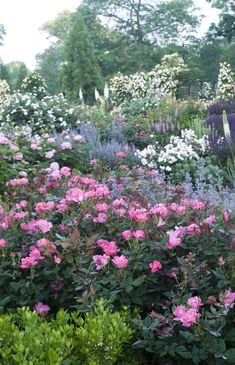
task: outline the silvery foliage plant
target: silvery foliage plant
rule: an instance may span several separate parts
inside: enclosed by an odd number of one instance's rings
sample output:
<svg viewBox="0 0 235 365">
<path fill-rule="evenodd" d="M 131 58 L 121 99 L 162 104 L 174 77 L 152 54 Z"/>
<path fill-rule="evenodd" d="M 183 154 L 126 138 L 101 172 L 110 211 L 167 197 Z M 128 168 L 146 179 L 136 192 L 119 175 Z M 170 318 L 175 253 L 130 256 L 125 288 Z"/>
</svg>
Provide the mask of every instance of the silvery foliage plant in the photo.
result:
<svg viewBox="0 0 235 365">
<path fill-rule="evenodd" d="M 219 167 L 215 166 L 213 175 L 206 176 L 206 166 L 207 162 L 204 158 L 200 158 L 197 162 L 197 172 L 195 181 L 192 180 L 191 176 L 187 173 L 185 177 L 185 181 L 183 184 L 184 194 L 184 198 L 192 200 L 197 200 L 202 201 L 206 203 L 211 206 L 220 206 L 229 211 L 235 212 L 235 180 L 233 187 L 224 187 L 222 177 L 222 173 Z"/>
</svg>

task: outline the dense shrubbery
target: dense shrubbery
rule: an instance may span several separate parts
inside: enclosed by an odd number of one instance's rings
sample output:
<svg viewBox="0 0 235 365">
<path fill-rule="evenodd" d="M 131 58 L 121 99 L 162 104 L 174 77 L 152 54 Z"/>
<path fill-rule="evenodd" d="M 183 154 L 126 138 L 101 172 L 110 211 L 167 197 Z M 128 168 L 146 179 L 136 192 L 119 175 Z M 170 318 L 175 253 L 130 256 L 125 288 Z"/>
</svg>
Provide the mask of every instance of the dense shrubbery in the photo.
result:
<svg viewBox="0 0 235 365">
<path fill-rule="evenodd" d="M 151 314 L 152 322 L 146 322 L 143 328 L 138 319 L 138 325 L 142 333 L 140 340 L 136 346 L 152 349 L 159 356 L 184 357 L 187 350 L 173 345 L 171 335 L 180 336 L 183 328 L 173 320 L 176 306 L 184 305 L 190 297 L 201 297 L 204 310 L 211 311 L 207 303 L 213 295 L 218 306 L 219 313 L 212 313 L 221 320 L 219 314 L 223 310 L 225 330 L 229 339 L 224 338 L 224 344 L 219 357 L 226 356 L 227 351 L 233 346 L 229 334 L 229 311 L 235 298 L 230 288 L 234 285 L 232 273 L 234 263 L 230 252 L 234 244 L 234 239 L 229 231 L 228 222 L 232 222 L 230 213 L 207 206 L 203 202 L 184 200 L 167 204 L 161 203 L 151 204 L 147 196 L 137 195 L 129 191 L 128 184 L 130 178 L 122 176 L 116 179 L 112 177 L 101 183 L 89 177 L 72 176 L 69 168 L 52 163 L 45 173 L 37 176 L 29 183 L 27 178 L 11 179 L 7 184 L 6 202 L 1 208 L 1 294 L 1 306 L 7 308 L 28 305 L 32 307 L 39 303 L 50 306 L 52 313 L 62 307 L 68 308 L 75 307 L 83 311 L 92 307 L 96 298 L 105 298 L 116 308 L 122 309 L 122 305 L 139 308 L 142 316 Z M 210 338 L 216 337 L 215 331 L 219 330 L 220 324 L 210 325 L 210 317 L 201 321 L 197 310 L 186 327 L 191 327 L 195 321 L 210 331 Z M 203 341 L 198 338 L 198 346 L 203 348 L 202 355 L 194 358 L 194 362 L 214 358 L 214 349 L 208 354 Z M 157 353 L 157 349 L 165 335 L 164 331 L 168 331 L 166 347 Z M 187 346 L 187 337 L 177 340 L 178 346 Z"/>
<path fill-rule="evenodd" d="M 70 107 L 63 95 L 53 96 L 47 96 L 40 100 L 33 94 L 25 94 L 15 93 L 7 98 L 1 105 L 0 116 L 0 120 L 2 127 L 10 124 L 18 126 L 26 126 L 30 125 L 34 133 L 45 131 L 51 131 L 56 130 L 61 132 L 67 125 L 77 126 L 77 116 L 74 111 L 74 109 Z"/>
<path fill-rule="evenodd" d="M 174 96 L 176 92 L 176 88 L 179 82 L 179 76 L 185 68 L 185 65 L 183 60 L 177 53 L 169 55 L 165 55 L 162 60 L 161 64 L 156 66 L 150 73 L 140 72 L 127 76 L 120 73 L 115 76 L 110 82 L 111 102 L 117 106 L 124 105 L 134 101 L 140 101 L 144 99 L 148 100 L 154 97 L 156 102 L 164 95 L 167 96 Z"/>
<path fill-rule="evenodd" d="M 0 358 L 2 365 L 10 365 L 35 364 L 39 365 L 86 364 L 108 365 L 122 362 L 123 355 L 126 355 L 124 351 L 124 347 L 131 339 L 133 332 L 129 324 L 130 320 L 126 311 L 112 313 L 109 309 L 105 308 L 104 303 L 101 301 L 96 304 L 95 313 L 88 313 L 84 319 L 76 312 L 69 314 L 63 310 L 59 310 L 54 320 L 48 321 L 43 318 L 49 312 L 49 307 L 40 302 L 36 304 L 33 312 L 26 308 L 19 309 L 17 313 L 0 315 L 0 329 L 1 333 L 0 342 L 1 349 Z"/>
<path fill-rule="evenodd" d="M 0 150 L 1 155 L 0 256 L 0 306 L 3 314 L 0 318 L 1 345 L 0 362 L 4 364 L 82 364 L 97 365 L 176 364 L 225 365 L 234 362 L 234 340 L 233 319 L 235 297 L 234 288 L 234 199 L 235 165 L 232 151 L 234 106 L 233 100 L 222 100 L 209 104 L 207 125 L 207 102 L 181 101 L 161 95 L 141 100 L 144 75 L 131 76 L 132 101 L 110 113 L 106 109 L 111 105 L 98 101 L 95 107 L 69 105 L 63 96 L 47 97 L 41 81 L 32 75 L 22 87 L 29 93 L 6 95 L 0 110 L 1 119 Z M 162 77 L 174 92 L 177 81 L 162 65 Z M 216 145 L 226 142 L 231 157 L 211 148 L 212 136 Z M 38 317 L 35 311 L 42 316 L 47 316 L 50 320 Z M 17 307 L 27 307 L 19 310 L 15 313 Z"/>
</svg>

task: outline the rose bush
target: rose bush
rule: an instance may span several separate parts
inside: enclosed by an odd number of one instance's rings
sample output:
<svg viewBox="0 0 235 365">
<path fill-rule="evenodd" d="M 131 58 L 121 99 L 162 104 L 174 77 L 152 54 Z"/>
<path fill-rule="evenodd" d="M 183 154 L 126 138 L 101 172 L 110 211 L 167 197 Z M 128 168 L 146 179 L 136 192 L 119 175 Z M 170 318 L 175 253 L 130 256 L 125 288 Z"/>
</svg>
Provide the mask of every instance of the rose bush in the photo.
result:
<svg viewBox="0 0 235 365">
<path fill-rule="evenodd" d="M 198 291 L 203 298 L 206 294 L 219 295 L 219 291 L 228 289 L 229 281 L 226 277 L 227 273 L 218 280 L 216 270 L 220 267 L 218 257 L 223 256 L 228 266 L 231 262 L 229 248 L 231 244 L 231 236 L 226 228 L 228 214 L 218 209 L 211 209 L 202 202 L 183 201 L 167 205 L 163 203 L 151 204 L 146 197 L 136 197 L 126 191 L 127 178 L 109 178 L 102 183 L 88 176 L 71 176 L 71 169 L 67 167 L 60 168 L 57 163 L 52 163 L 48 169 L 30 181 L 25 176 L 7 181 L 6 203 L 1 208 L 1 220 L 0 224 L 1 236 L 4 241 L 1 248 L 1 306 L 32 305 L 40 301 L 55 309 L 60 306 L 67 307 L 75 306 L 85 309 L 89 307 L 94 299 L 98 297 L 106 298 L 118 307 L 124 304 L 140 306 L 142 312 L 171 298 L 178 283 L 184 276 L 183 261 L 189 255 L 194 255 L 195 272 L 188 276 L 184 286 L 186 291 Z M 208 274 L 205 281 L 205 269 Z"/>
</svg>

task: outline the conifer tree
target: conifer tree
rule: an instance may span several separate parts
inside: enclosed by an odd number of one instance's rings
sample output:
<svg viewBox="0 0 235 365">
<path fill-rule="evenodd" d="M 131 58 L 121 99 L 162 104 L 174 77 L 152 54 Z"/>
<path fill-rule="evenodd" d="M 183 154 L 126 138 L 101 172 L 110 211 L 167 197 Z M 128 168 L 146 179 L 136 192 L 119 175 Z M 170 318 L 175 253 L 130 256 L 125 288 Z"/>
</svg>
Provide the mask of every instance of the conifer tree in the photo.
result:
<svg viewBox="0 0 235 365">
<path fill-rule="evenodd" d="M 100 91 L 102 87 L 102 78 L 98 63 L 95 57 L 94 47 L 82 16 L 78 10 L 73 16 L 71 28 L 65 48 L 65 58 L 66 60 L 63 71 L 62 78 L 63 89 L 66 95 L 73 101 L 79 101 L 79 92 L 81 88 L 86 103 L 92 103 L 94 100 L 95 87 Z"/>
</svg>

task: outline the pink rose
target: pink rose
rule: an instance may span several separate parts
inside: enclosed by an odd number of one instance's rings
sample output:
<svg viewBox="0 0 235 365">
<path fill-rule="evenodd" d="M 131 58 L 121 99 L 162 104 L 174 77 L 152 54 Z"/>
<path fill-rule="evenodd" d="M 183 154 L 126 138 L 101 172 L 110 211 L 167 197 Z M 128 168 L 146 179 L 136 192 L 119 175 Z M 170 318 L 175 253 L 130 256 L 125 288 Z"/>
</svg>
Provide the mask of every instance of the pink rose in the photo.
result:
<svg viewBox="0 0 235 365">
<path fill-rule="evenodd" d="M 144 230 L 137 230 L 133 232 L 134 237 L 137 239 L 144 239 L 145 238 L 145 234 Z"/>
<path fill-rule="evenodd" d="M 176 321 L 180 321 L 184 327 L 191 327 L 201 316 L 196 309 L 190 308 L 192 309 L 186 309 L 186 307 L 182 305 L 181 305 L 177 307 L 173 313 L 175 316 L 174 320 Z"/>
<path fill-rule="evenodd" d="M 54 150 L 53 150 L 46 152 L 45 157 L 45 158 L 50 159 L 53 157 L 54 157 L 54 155 L 56 151 Z"/>
<path fill-rule="evenodd" d="M 48 143 L 55 143 L 56 141 L 56 139 L 52 137 L 49 137 L 47 140 Z"/>
<path fill-rule="evenodd" d="M 169 249 L 171 249 L 173 248 L 181 245 L 181 240 L 180 236 L 181 236 L 179 229 L 174 230 L 176 231 L 172 230 L 171 229 L 168 233 L 169 237 L 168 243 L 167 241 L 166 247 Z"/>
<path fill-rule="evenodd" d="M 50 169 L 53 171 L 61 169 L 60 168 L 58 163 L 56 162 L 54 162 L 50 164 Z"/>
<path fill-rule="evenodd" d="M 71 175 L 71 169 L 68 167 L 65 166 L 61 168 L 60 171 L 61 175 L 65 177 L 67 177 Z"/>
<path fill-rule="evenodd" d="M 223 217 L 224 222 L 228 222 L 229 218 L 229 215 L 227 211 L 225 211 L 224 210 Z"/>
<path fill-rule="evenodd" d="M 60 264 L 62 260 L 61 259 L 60 257 L 56 256 L 54 256 L 54 261 L 56 264 Z"/>
<path fill-rule="evenodd" d="M 32 143 L 30 147 L 32 150 L 41 150 L 41 148 L 38 144 L 34 143 Z"/>
<path fill-rule="evenodd" d="M 93 256 L 93 261 L 96 265 L 96 270 L 100 270 L 107 265 L 110 259 L 110 257 L 104 254 L 105 255 L 97 255 Z"/>
<path fill-rule="evenodd" d="M 220 266 L 221 264 L 221 266 L 225 264 L 225 261 L 223 257 L 221 257 L 223 256 L 219 257 L 218 262 Z"/>
<path fill-rule="evenodd" d="M 52 223 L 46 220 L 42 219 L 41 219 L 37 221 L 36 221 L 35 225 L 42 233 L 46 233 L 50 231 L 53 226 Z"/>
<path fill-rule="evenodd" d="M 189 298 L 187 302 L 187 304 L 191 307 L 195 309 L 199 309 L 203 304 L 200 298 L 201 297 L 195 296 L 190 298 Z"/>
<path fill-rule="evenodd" d="M 194 223 L 190 225 L 187 227 L 187 233 L 191 235 L 196 234 L 196 235 L 200 235 L 201 231 L 200 227 L 196 224 Z"/>
<path fill-rule="evenodd" d="M 7 246 L 7 241 L 3 239 L 0 239 L 0 247 L 2 247 L 3 248 Z"/>
<path fill-rule="evenodd" d="M 83 139 L 84 138 L 80 135 L 76 135 L 75 137 L 74 135 L 74 140 L 77 141 L 82 141 Z"/>
<path fill-rule="evenodd" d="M 191 203 L 191 207 L 194 209 L 201 209 L 205 207 L 205 203 L 204 203 L 200 201 L 192 201 Z"/>
<path fill-rule="evenodd" d="M 122 152 L 118 152 L 117 154 L 116 152 L 116 156 L 124 158 L 125 156 L 126 158 L 126 153 Z"/>
<path fill-rule="evenodd" d="M 104 213 L 99 213 L 97 218 L 96 216 L 93 220 L 93 222 L 98 223 L 105 223 L 108 219 L 107 215 Z"/>
<path fill-rule="evenodd" d="M 50 311 L 50 307 L 49 306 L 44 304 L 40 302 L 38 303 L 34 306 L 35 311 L 39 314 L 39 315 L 44 316 Z"/>
<path fill-rule="evenodd" d="M 212 215 L 208 217 L 204 220 L 204 223 L 209 224 L 207 223 L 212 223 L 216 222 L 217 219 L 215 215 Z"/>
<path fill-rule="evenodd" d="M 20 177 L 27 177 L 28 175 L 28 173 L 24 171 L 20 171 L 19 174 Z"/>
<path fill-rule="evenodd" d="M 126 256 L 122 255 L 120 256 L 115 256 L 112 260 L 113 264 L 118 268 L 120 269 L 125 268 L 128 264 L 128 260 Z"/>
<path fill-rule="evenodd" d="M 63 142 L 61 145 L 62 150 L 66 150 L 67 149 L 71 150 L 72 148 L 72 144 L 69 142 Z"/>
<path fill-rule="evenodd" d="M 41 194 L 46 194 L 47 193 L 47 189 L 44 187 L 42 187 L 38 189 L 38 192 Z"/>
<path fill-rule="evenodd" d="M 97 164 L 97 160 L 95 159 L 91 160 L 90 161 L 90 165 L 96 165 Z"/>
<path fill-rule="evenodd" d="M 227 290 L 225 294 L 224 305 L 227 307 L 233 308 L 235 299 L 235 292 L 231 292 L 230 290 Z"/>
<path fill-rule="evenodd" d="M 121 237 L 126 240 L 128 240 L 133 237 L 133 232 L 129 230 L 125 230 L 127 231 L 124 231 L 121 233 Z"/>
<path fill-rule="evenodd" d="M 109 241 L 101 239 L 102 240 L 97 240 L 97 246 L 98 246 L 102 248 L 104 253 L 108 256 L 116 255 L 117 254 L 119 250 L 117 249 L 116 242 L 112 241 Z"/>
<path fill-rule="evenodd" d="M 109 209 L 109 205 L 105 203 L 97 203 L 94 207 L 94 209 L 101 213 L 104 212 L 105 212 Z"/>
<path fill-rule="evenodd" d="M 162 269 L 162 265 L 161 262 L 160 262 L 156 260 L 153 261 L 153 262 L 149 264 L 149 266 L 151 270 L 152 273 L 156 273 L 157 272 L 161 269 Z"/>
</svg>

